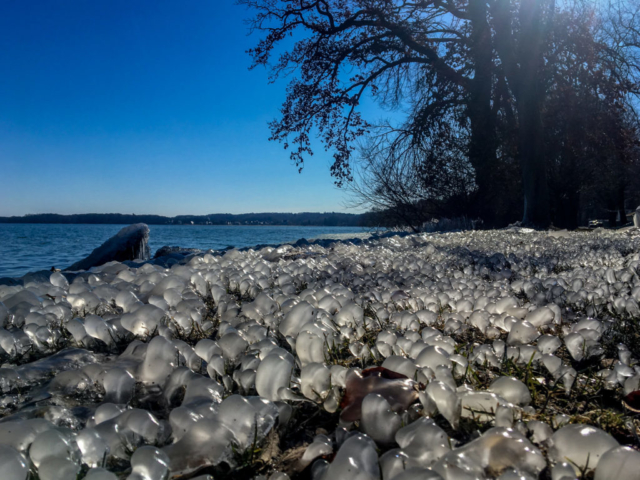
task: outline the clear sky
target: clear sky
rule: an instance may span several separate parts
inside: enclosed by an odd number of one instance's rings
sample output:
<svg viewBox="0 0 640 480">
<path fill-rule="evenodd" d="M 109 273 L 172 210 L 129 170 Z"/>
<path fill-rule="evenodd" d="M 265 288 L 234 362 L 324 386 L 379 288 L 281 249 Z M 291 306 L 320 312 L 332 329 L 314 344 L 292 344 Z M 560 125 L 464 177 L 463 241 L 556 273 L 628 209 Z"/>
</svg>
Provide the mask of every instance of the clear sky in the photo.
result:
<svg viewBox="0 0 640 480">
<path fill-rule="evenodd" d="M 248 70 L 250 59 L 245 51 L 257 42 L 258 36 L 249 36 L 243 20 L 251 14 L 231 0 L 1 0 L 0 13 L 0 215 L 20 215 L 28 213 L 149 213 L 162 215 L 280 211 L 346 211 L 344 194 L 335 188 L 328 171 L 332 156 L 319 147 L 300 175 L 279 143 L 268 142 L 268 121 L 277 116 L 287 84 L 268 85 L 265 69 Z"/>
</svg>

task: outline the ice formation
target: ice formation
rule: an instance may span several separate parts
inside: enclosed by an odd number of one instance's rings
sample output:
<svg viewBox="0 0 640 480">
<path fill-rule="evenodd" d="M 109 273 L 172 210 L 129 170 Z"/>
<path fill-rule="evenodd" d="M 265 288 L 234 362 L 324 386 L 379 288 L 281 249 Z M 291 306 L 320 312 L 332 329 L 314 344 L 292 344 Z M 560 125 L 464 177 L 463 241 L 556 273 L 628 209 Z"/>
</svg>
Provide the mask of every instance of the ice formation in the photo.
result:
<svg viewBox="0 0 640 480">
<path fill-rule="evenodd" d="M 353 435 L 344 442 L 338 451 L 333 461 L 325 470 L 321 478 L 323 480 L 329 480 L 341 478 L 357 480 L 376 480 L 380 478 L 380 468 L 378 462 L 378 457 L 375 443 L 365 435 Z"/>
<path fill-rule="evenodd" d="M 390 404 L 382 395 L 375 393 L 370 393 L 362 400 L 361 411 L 361 427 L 364 433 L 368 435 L 377 443 L 384 446 L 393 445 L 395 442 L 395 435 L 402 425 L 402 420 L 398 414 L 392 410 Z"/>
<path fill-rule="evenodd" d="M 463 473 L 470 478 L 481 478 L 488 472 L 498 475 L 506 471 L 514 471 L 530 475 L 534 478 L 545 468 L 546 462 L 540 450 L 533 445 L 527 438 L 516 430 L 499 427 L 495 427 L 490 429 L 479 438 L 449 452 L 436 463 L 433 469 L 437 472 L 446 480 L 454 480 L 460 477 Z"/>
<path fill-rule="evenodd" d="M 595 480 L 632 480 L 639 477 L 640 471 L 640 452 L 627 447 L 618 447 L 610 450 L 603 454 L 598 463 L 595 475 Z"/>
<path fill-rule="evenodd" d="M 609 451 L 619 446 L 618 442 L 610 435 L 596 427 L 586 425 L 575 424 L 565 426 L 554 433 L 550 439 L 551 448 L 550 453 L 551 460 L 558 462 L 568 462 L 573 465 L 577 473 L 584 470 L 591 470 L 596 469 L 601 457 Z"/>
<path fill-rule="evenodd" d="M 640 387 L 639 353 L 634 330 L 640 311 L 640 236 L 637 230 L 556 235 L 514 228 L 502 231 L 384 236 L 350 242 L 319 241 L 271 248 L 201 252 L 137 262 L 109 262 L 84 272 L 53 272 L 48 281 L 28 279 L 19 286 L 0 285 L 0 478 L 29 479 L 150 480 L 169 478 L 208 480 L 240 470 L 258 480 L 285 480 L 289 478 L 387 480 L 505 480 L 546 478 L 568 480 L 587 472 L 598 480 L 625 480 L 639 477 L 640 453 L 629 447 L 640 428 L 634 413 Z"/>
<path fill-rule="evenodd" d="M 529 405 L 532 399 L 529 390 L 525 384 L 516 378 L 510 377 L 500 377 L 491 383 L 488 390 L 499 395 L 506 400 L 517 405 L 524 406 Z"/>
<path fill-rule="evenodd" d="M 112 261 L 139 260 L 146 260 L 150 258 L 150 253 L 148 244 L 149 234 L 149 229 L 147 225 L 141 223 L 125 227 L 99 247 L 94 250 L 88 257 L 72 265 L 67 269 L 72 271 L 81 270 L 87 270 L 92 267 L 96 267 Z M 56 275 L 51 283 L 60 288 L 64 288 L 64 282 Z"/>
<path fill-rule="evenodd" d="M 29 465 L 27 459 L 20 453 L 12 447 L 5 445 L 0 445 L 0 470 L 5 477 L 16 480 L 27 480 L 29 473 Z"/>
<path fill-rule="evenodd" d="M 405 409 L 418 398 L 415 383 L 403 375 L 389 371 L 383 368 L 370 368 L 362 372 L 355 370 L 348 372 L 346 379 L 346 385 L 342 406 L 344 407 L 341 416 L 346 421 L 357 421 L 361 416 L 362 404 L 365 397 L 371 393 L 375 393 L 387 401 L 391 409 L 396 411 Z"/>
</svg>

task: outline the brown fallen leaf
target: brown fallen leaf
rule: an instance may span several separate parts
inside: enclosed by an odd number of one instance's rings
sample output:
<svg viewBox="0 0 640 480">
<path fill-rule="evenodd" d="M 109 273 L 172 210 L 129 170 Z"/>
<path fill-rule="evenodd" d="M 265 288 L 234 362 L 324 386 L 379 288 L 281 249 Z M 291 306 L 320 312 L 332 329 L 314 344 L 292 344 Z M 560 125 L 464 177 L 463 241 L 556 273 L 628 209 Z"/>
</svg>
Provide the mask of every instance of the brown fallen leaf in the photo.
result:
<svg viewBox="0 0 640 480">
<path fill-rule="evenodd" d="M 346 391 L 341 403 L 342 410 L 341 419 L 348 422 L 352 422 L 360 419 L 363 398 L 370 393 L 379 394 L 389 402 L 392 410 L 397 412 L 405 410 L 413 403 L 418 400 L 418 384 L 404 375 L 381 367 L 373 367 L 359 372 L 355 370 L 350 371 L 346 379 Z"/>
<path fill-rule="evenodd" d="M 640 390 L 634 391 L 623 397 L 622 402 L 625 407 L 629 410 L 633 412 L 640 413 Z"/>
</svg>

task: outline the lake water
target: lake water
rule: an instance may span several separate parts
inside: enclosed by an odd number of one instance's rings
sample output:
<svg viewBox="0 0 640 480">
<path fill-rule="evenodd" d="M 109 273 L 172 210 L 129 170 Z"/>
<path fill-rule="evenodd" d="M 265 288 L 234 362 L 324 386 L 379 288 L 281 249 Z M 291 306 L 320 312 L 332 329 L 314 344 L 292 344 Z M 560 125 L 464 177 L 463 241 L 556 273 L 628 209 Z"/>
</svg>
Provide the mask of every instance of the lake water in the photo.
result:
<svg viewBox="0 0 640 480">
<path fill-rule="evenodd" d="M 73 225 L 51 224 L 0 224 L 0 277 L 17 277 L 31 271 L 50 269 L 53 265 L 57 268 L 64 268 L 89 255 L 93 250 L 119 231 L 125 225 Z M 150 248 L 152 256 L 162 246 L 178 246 L 187 248 L 212 249 L 220 249 L 230 246 L 241 248 L 262 244 L 279 244 L 296 241 L 301 238 L 311 239 L 320 237 L 331 238 L 344 238 L 352 234 L 366 233 L 367 229 L 356 227 L 239 226 L 192 226 L 170 225 L 150 225 Z"/>
</svg>

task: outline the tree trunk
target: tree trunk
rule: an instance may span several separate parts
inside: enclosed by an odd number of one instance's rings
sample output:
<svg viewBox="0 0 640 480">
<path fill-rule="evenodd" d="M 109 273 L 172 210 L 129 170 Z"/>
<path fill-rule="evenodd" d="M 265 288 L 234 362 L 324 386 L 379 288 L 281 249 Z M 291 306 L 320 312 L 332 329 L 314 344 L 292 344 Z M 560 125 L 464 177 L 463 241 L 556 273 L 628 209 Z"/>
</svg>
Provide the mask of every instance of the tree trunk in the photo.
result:
<svg viewBox="0 0 640 480">
<path fill-rule="evenodd" d="M 493 70 L 493 50 L 491 32 L 487 19 L 487 8 L 485 0 L 470 0 L 468 9 L 471 25 L 471 55 L 474 66 L 474 77 L 471 83 L 468 101 L 468 114 L 470 119 L 471 133 L 469 148 L 469 160 L 475 171 L 477 189 L 475 214 L 480 216 L 488 226 L 495 226 L 496 218 L 496 197 L 499 193 L 493 184 L 496 171 L 496 150 L 497 146 L 494 117 L 491 106 Z"/>
<path fill-rule="evenodd" d="M 546 229 L 550 224 L 549 197 L 543 144 L 542 111 L 544 93 L 542 84 L 541 69 L 543 65 L 542 50 L 543 33 L 542 28 L 542 0 L 520 0 L 519 23 L 520 32 L 517 38 L 513 31 L 511 15 L 511 4 L 509 0 L 495 0 L 492 9 L 496 34 L 496 47 L 510 88 L 515 98 L 518 118 L 518 154 L 522 167 L 524 202 L 523 225 Z"/>
<path fill-rule="evenodd" d="M 519 128 L 519 154 L 522 164 L 524 199 L 524 209 L 523 224 L 539 228 L 547 228 L 550 224 L 549 199 L 546 169 L 546 160 L 544 156 L 542 118 L 541 114 L 544 94 L 541 75 L 541 69 L 543 64 L 542 53 L 542 0 L 522 0 L 519 13 L 521 32 L 519 48 L 520 65 L 516 100 L 518 112 Z"/>
<path fill-rule="evenodd" d="M 535 86 L 528 84 L 533 82 L 523 81 L 523 92 L 518 100 L 519 140 L 519 154 L 522 167 L 524 199 L 524 209 L 523 224 L 539 228 L 547 228 L 550 223 L 548 189 L 546 171 L 546 164 L 544 156 L 540 99 Z"/>
<path fill-rule="evenodd" d="M 619 186 L 618 197 L 618 206 L 617 204 L 619 215 L 620 221 L 620 225 L 623 226 L 627 224 L 626 210 L 625 205 L 625 185 L 623 184 Z"/>
<path fill-rule="evenodd" d="M 609 226 L 609 228 L 616 228 L 618 225 L 617 219 L 618 215 L 618 212 L 614 201 L 611 202 L 607 204 L 607 211 Z"/>
</svg>

